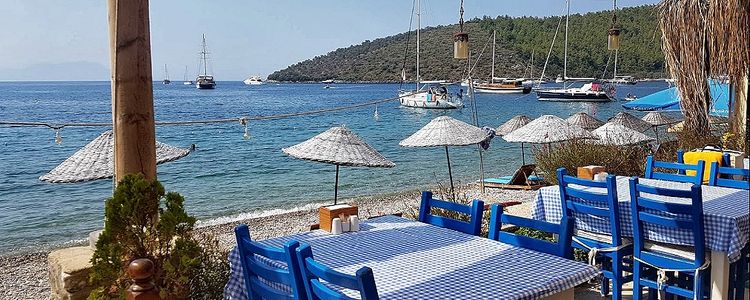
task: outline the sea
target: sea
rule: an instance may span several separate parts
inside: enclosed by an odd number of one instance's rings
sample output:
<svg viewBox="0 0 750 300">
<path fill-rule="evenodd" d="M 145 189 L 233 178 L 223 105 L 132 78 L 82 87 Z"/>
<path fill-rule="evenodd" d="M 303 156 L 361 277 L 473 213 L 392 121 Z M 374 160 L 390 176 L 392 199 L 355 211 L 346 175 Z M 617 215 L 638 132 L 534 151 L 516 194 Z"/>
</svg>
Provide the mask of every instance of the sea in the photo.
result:
<svg viewBox="0 0 750 300">
<path fill-rule="evenodd" d="M 186 199 L 186 210 L 198 218 L 201 225 L 215 224 L 253 216 L 280 212 L 332 201 L 334 192 L 335 166 L 292 158 L 282 153 L 282 148 L 297 144 L 334 126 L 345 125 L 395 164 L 394 168 L 367 168 L 341 167 L 338 197 L 345 198 L 428 188 L 438 183 L 448 183 L 447 164 L 443 148 L 404 148 L 397 144 L 436 117 L 446 115 L 472 124 L 474 104 L 464 96 L 467 106 L 459 110 L 427 110 L 401 107 L 396 101 L 341 111 L 264 121 L 250 121 L 248 125 L 249 140 L 244 138 L 245 128 L 239 121 L 240 117 L 269 116 L 346 106 L 394 97 L 401 86 L 397 84 L 335 84 L 328 89 L 321 84 L 270 84 L 251 86 L 229 81 L 219 82 L 215 90 L 198 90 L 178 82 L 167 85 L 154 82 L 154 106 L 157 121 L 191 121 L 215 119 L 237 119 L 237 122 L 195 125 L 163 125 L 156 128 L 157 141 L 184 148 L 195 145 L 195 151 L 186 157 L 158 166 L 158 178 L 167 190 L 181 193 Z M 19 253 L 42 250 L 83 241 L 89 232 L 102 228 L 104 202 L 112 194 L 113 182 L 107 179 L 83 183 L 56 184 L 43 182 L 38 179 L 107 129 L 102 127 L 66 127 L 60 130 L 61 144 L 56 143 L 56 130 L 41 126 L 0 126 L 0 253 Z M 46 122 L 50 124 L 111 122 L 111 94 L 109 82 L 0 82 L 0 121 Z M 479 125 L 495 128 L 516 115 L 523 114 L 532 118 L 550 113 L 565 118 L 582 110 L 604 121 L 622 110 L 622 102 L 588 103 L 541 102 L 532 94 L 477 94 L 475 102 Z M 522 162 L 520 146 L 495 138 L 484 154 L 485 176 L 510 175 Z M 479 180 L 479 155 L 477 146 L 449 147 L 454 182 L 467 183 Z M 630 93 L 640 97 L 668 87 L 664 81 L 618 86 L 617 93 L 621 98 Z M 527 150 L 525 161 L 534 161 Z M 460 87 L 451 87 L 453 93 Z M 643 113 L 631 112 L 640 117 Z"/>
</svg>

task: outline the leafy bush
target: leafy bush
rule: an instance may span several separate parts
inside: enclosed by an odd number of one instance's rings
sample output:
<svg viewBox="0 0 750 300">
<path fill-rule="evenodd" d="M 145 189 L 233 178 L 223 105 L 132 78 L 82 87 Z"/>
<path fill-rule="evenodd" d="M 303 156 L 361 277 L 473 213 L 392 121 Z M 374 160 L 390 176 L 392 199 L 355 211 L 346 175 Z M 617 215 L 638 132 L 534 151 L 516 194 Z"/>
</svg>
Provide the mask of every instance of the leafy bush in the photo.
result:
<svg viewBox="0 0 750 300">
<path fill-rule="evenodd" d="M 133 259 L 148 258 L 154 262 L 155 270 L 154 281 L 160 289 L 161 297 L 187 298 L 190 294 L 190 279 L 198 272 L 201 265 L 202 248 L 190 235 L 196 220 L 184 211 L 184 198 L 176 193 L 165 194 L 163 186 L 157 181 L 148 181 L 141 174 L 125 176 L 119 183 L 112 197 L 107 200 L 105 206 L 105 227 L 96 244 L 96 250 L 92 259 L 93 268 L 89 279 L 96 288 L 88 299 L 98 299 L 123 298 L 129 282 L 126 268 Z"/>
<path fill-rule="evenodd" d="M 624 176 L 642 176 L 644 173 L 646 157 L 650 154 L 650 149 L 646 146 L 618 146 L 592 145 L 590 142 L 581 140 L 574 140 L 544 149 L 537 149 L 535 152 L 535 158 L 538 169 L 546 173 L 545 180 L 553 184 L 557 184 L 556 170 L 561 167 L 568 169 L 568 174 L 575 175 L 578 167 L 590 165 L 595 165 L 604 166 L 609 174 Z"/>
</svg>

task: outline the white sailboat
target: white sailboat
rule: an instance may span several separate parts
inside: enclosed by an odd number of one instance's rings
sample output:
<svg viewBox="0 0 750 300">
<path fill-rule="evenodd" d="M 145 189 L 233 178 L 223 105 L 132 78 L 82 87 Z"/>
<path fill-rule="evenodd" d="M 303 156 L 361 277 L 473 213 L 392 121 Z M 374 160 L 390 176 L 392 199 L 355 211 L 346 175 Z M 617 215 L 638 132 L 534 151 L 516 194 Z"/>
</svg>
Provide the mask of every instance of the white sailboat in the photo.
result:
<svg viewBox="0 0 750 300">
<path fill-rule="evenodd" d="M 523 85 L 524 79 L 506 78 L 495 78 L 495 61 L 496 31 L 493 31 L 492 61 L 490 82 L 476 84 L 475 91 L 481 93 L 529 93 L 532 87 Z"/>
<path fill-rule="evenodd" d="M 421 13 L 420 0 L 416 0 L 417 27 L 416 32 L 416 85 L 414 90 L 399 90 L 400 105 L 407 107 L 438 109 L 454 109 L 464 107 L 461 99 L 462 95 L 454 95 L 450 93 L 444 85 L 440 85 L 444 81 L 421 81 L 420 74 L 420 41 Z M 402 70 L 402 79 L 405 79 L 405 70 Z"/>
<path fill-rule="evenodd" d="M 208 67 L 207 66 L 208 54 L 206 42 L 204 33 L 202 40 L 202 49 L 200 53 L 201 57 L 201 64 L 203 67 L 203 73 L 199 75 L 196 79 L 196 89 L 214 89 L 216 85 L 213 75 L 209 75 L 207 71 Z"/>
<path fill-rule="evenodd" d="M 165 73 L 165 77 L 162 82 L 162 83 L 166 85 L 166 84 L 170 84 L 171 82 L 169 78 L 168 69 L 167 71 L 167 66 L 165 63 L 164 69 Z"/>
<path fill-rule="evenodd" d="M 183 84 L 186 85 L 193 85 L 193 81 L 189 80 L 188 79 L 188 66 L 185 66 L 184 80 Z"/>
<path fill-rule="evenodd" d="M 574 78 L 567 77 L 567 64 L 568 36 L 570 9 L 570 0 L 566 0 L 567 12 L 565 26 L 564 59 L 564 68 L 562 77 L 558 77 L 557 82 L 563 82 L 563 88 L 553 89 L 540 89 L 536 90 L 538 100 L 543 101 L 574 102 L 606 102 L 611 101 L 608 87 L 600 83 L 595 81 L 587 83 L 580 87 L 566 87 L 566 82 Z M 584 80 L 582 77 L 577 80 Z"/>
</svg>

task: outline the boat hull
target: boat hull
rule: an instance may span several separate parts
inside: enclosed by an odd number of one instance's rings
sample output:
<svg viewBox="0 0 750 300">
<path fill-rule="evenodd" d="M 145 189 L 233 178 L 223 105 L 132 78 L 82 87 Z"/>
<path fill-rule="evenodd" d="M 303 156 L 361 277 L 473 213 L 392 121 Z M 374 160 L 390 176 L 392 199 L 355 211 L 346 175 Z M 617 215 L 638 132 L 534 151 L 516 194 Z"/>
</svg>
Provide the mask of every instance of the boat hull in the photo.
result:
<svg viewBox="0 0 750 300">
<path fill-rule="evenodd" d="M 611 101 L 607 94 L 603 92 L 576 92 L 554 91 L 537 90 L 536 93 L 539 101 L 545 101 L 572 102 L 607 102 Z"/>
<path fill-rule="evenodd" d="M 430 95 L 429 98 L 427 92 L 416 93 L 412 92 L 403 92 L 399 93 L 400 101 L 401 106 L 414 108 L 435 109 L 458 109 L 463 107 L 463 103 L 455 99 L 451 99 L 446 95 Z"/>
<path fill-rule="evenodd" d="M 479 87 L 475 87 L 475 91 L 479 93 L 486 93 L 503 94 L 520 93 L 527 94 L 531 92 L 531 87 L 523 87 L 501 88 Z"/>
<path fill-rule="evenodd" d="M 196 83 L 196 88 L 199 89 L 215 89 L 216 83 L 212 82 L 208 82 L 210 83 Z"/>
</svg>

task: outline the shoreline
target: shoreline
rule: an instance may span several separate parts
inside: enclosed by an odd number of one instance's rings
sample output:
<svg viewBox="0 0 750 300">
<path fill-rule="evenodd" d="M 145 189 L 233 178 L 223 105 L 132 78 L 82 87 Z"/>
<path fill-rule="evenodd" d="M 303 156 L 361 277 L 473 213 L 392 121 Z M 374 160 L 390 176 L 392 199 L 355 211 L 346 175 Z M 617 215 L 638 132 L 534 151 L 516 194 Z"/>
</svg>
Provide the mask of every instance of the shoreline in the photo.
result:
<svg viewBox="0 0 750 300">
<path fill-rule="evenodd" d="M 216 238 L 222 251 L 229 251 L 236 243 L 232 229 L 242 222 L 250 227 L 252 239 L 266 239 L 310 230 L 309 226 L 318 222 L 317 208 L 322 204 L 331 204 L 324 202 L 313 203 L 289 209 L 276 209 L 260 212 L 243 213 L 233 217 L 223 217 L 227 222 L 217 222 L 218 218 L 197 225 L 194 231 L 196 238 L 203 243 L 205 237 Z M 0 253 L 0 292 L 0 299 L 31 299 L 48 298 L 50 294 L 49 287 L 47 256 L 50 252 L 61 248 L 73 246 L 74 241 L 46 249 L 19 253 Z M 359 207 L 359 214 L 362 219 L 376 216 L 401 212 L 405 218 L 416 217 L 421 191 L 417 188 L 407 188 L 398 192 L 342 199 L 340 202 L 354 204 Z M 481 195 L 477 183 L 457 185 L 456 192 L 460 199 L 483 199 L 487 204 L 507 201 L 533 202 L 537 191 L 504 190 L 487 188 L 485 195 Z M 432 188 L 439 195 L 438 188 Z M 78 245 L 87 244 L 83 240 Z"/>
</svg>

